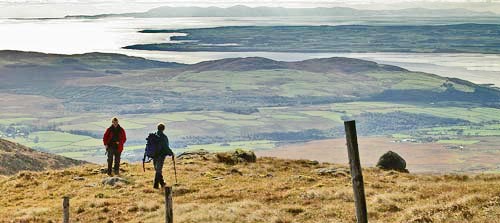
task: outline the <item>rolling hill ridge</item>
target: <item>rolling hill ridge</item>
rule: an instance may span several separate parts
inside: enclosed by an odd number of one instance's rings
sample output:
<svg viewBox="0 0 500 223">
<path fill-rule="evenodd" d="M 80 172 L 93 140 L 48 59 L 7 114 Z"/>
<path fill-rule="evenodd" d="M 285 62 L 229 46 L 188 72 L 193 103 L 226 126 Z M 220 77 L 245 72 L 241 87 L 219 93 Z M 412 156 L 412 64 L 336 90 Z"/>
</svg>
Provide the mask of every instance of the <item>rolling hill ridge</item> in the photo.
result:
<svg viewBox="0 0 500 223">
<path fill-rule="evenodd" d="M 359 120 L 359 134 L 373 136 L 401 134 L 405 137 L 416 137 L 418 141 L 432 142 L 477 143 L 483 140 L 472 136 L 498 136 L 498 109 L 500 105 L 500 89 L 476 84 L 463 80 L 414 71 L 364 60 L 334 57 L 291 62 L 278 61 L 256 57 L 223 59 L 190 64 L 158 64 L 154 61 L 114 54 L 94 55 L 89 63 L 88 55 L 45 55 L 18 52 L 16 59 L 0 56 L 0 96 L 0 101 L 4 106 L 0 107 L 0 135 L 14 134 L 18 130 L 30 136 L 10 139 L 30 147 L 92 162 L 102 162 L 104 153 L 100 140 L 103 131 L 109 124 L 109 118 L 116 115 L 123 117 L 125 127 L 131 132 L 126 157 L 129 161 L 136 161 L 142 158 L 144 137 L 158 122 L 169 122 L 173 147 L 181 151 L 192 148 L 209 147 L 215 150 L 222 150 L 236 147 L 270 149 L 283 144 L 343 137 L 342 120 Z M 41 70 L 22 68 L 23 64 L 49 67 L 53 70 Z M 86 67 L 84 71 L 60 62 L 69 58 L 73 63 Z M 124 65 L 121 61 L 135 61 L 134 69 Z M 37 111 L 37 114 L 25 114 L 18 111 Z M 489 143 L 482 148 L 489 149 Z M 14 69 L 8 66 L 19 66 Z"/>
</svg>

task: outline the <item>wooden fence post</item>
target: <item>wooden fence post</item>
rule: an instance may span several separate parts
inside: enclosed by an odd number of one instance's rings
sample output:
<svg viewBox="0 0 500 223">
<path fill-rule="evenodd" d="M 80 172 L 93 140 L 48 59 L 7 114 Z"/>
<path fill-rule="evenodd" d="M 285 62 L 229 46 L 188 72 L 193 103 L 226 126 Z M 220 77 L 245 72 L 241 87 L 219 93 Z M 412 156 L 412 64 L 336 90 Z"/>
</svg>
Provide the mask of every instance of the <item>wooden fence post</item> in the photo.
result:
<svg viewBox="0 0 500 223">
<path fill-rule="evenodd" d="M 168 223 L 173 223 L 173 211 L 172 192 L 172 187 L 165 187 L 165 222 Z"/>
<path fill-rule="evenodd" d="M 69 215 L 70 205 L 69 201 L 70 201 L 68 196 L 64 196 L 63 199 L 63 212 L 64 216 L 63 219 L 63 223 L 69 223 Z"/>
<path fill-rule="evenodd" d="M 353 187 L 355 205 L 356 207 L 356 213 L 357 223 L 368 223 L 367 211 L 362 172 L 360 162 L 357 137 L 355 121 L 344 121 L 346 136 L 347 144 L 349 161 Z"/>
</svg>

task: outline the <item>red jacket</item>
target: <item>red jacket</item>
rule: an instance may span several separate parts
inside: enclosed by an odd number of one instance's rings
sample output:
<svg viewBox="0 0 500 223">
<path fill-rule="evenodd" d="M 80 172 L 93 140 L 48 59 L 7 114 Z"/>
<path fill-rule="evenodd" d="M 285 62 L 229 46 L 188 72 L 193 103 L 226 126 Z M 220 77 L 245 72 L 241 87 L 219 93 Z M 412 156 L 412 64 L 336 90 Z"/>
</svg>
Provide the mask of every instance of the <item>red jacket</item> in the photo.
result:
<svg viewBox="0 0 500 223">
<path fill-rule="evenodd" d="M 118 147 L 119 152 L 121 152 L 123 151 L 123 147 L 126 141 L 126 134 L 124 129 L 122 128 L 121 127 L 121 131 L 118 138 L 119 138 L 119 142 Z M 112 139 L 113 134 L 110 128 L 111 127 L 109 127 L 104 134 L 103 138 L 103 142 L 105 146 L 109 143 L 108 142 Z"/>
</svg>

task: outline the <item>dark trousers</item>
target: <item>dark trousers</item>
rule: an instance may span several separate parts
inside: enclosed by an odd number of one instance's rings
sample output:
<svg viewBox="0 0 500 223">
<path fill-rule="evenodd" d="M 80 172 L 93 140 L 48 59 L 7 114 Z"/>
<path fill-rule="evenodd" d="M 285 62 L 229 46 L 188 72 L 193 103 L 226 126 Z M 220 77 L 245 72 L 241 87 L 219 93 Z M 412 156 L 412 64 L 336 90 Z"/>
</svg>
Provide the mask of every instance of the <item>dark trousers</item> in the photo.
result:
<svg viewBox="0 0 500 223">
<path fill-rule="evenodd" d="M 162 173 L 162 168 L 163 170 L 164 163 L 166 156 L 160 156 L 158 157 L 153 159 L 153 163 L 155 170 L 154 188 L 158 188 L 159 184 L 163 187 L 165 184 Z"/>
<path fill-rule="evenodd" d="M 114 160 L 114 174 L 119 175 L 120 161 L 121 152 L 118 151 L 118 145 L 116 144 L 110 144 L 107 150 L 107 161 L 108 167 L 107 172 L 109 176 L 112 172 L 113 162 Z"/>
</svg>

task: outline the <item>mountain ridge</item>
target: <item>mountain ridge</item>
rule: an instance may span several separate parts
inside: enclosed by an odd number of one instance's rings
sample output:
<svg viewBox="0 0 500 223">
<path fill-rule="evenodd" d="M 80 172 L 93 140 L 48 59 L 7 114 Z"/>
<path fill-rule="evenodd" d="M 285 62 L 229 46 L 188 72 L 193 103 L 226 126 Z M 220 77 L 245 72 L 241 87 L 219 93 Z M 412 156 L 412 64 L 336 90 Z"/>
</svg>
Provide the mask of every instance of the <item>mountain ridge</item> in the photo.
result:
<svg viewBox="0 0 500 223">
<path fill-rule="evenodd" d="M 237 5 L 226 8 L 218 7 L 177 7 L 165 6 L 154 8 L 144 12 L 113 14 L 83 15 L 69 15 L 63 18 L 87 18 L 124 17 L 151 18 L 174 17 L 248 17 L 301 16 L 390 16 L 413 16 L 417 17 L 428 16 L 494 16 L 499 15 L 492 12 L 479 12 L 461 8 L 449 9 L 439 9 L 413 8 L 389 10 L 365 10 L 346 7 L 327 7 L 305 8 L 266 7 L 265 6 L 255 7 L 251 7 L 243 5 Z"/>
</svg>

